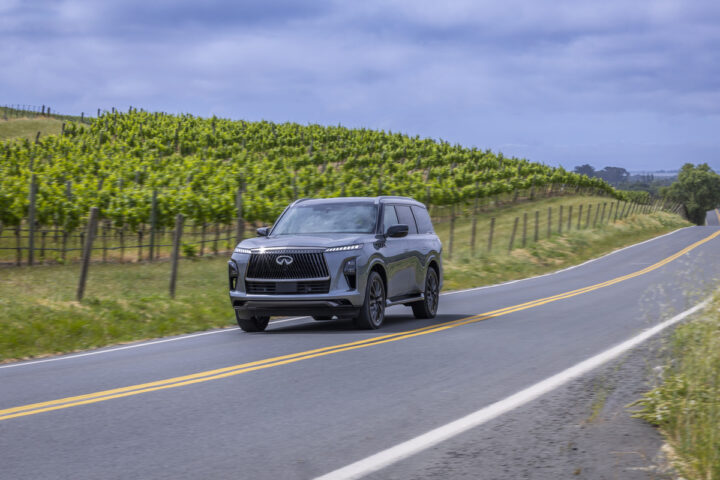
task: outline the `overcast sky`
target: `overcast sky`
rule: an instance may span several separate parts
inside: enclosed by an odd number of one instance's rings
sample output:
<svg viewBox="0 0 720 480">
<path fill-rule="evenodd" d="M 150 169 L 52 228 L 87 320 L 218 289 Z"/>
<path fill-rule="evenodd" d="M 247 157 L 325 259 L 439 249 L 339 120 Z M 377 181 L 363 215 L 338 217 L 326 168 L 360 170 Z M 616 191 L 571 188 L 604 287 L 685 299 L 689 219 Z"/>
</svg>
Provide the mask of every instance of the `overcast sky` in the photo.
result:
<svg viewBox="0 0 720 480">
<path fill-rule="evenodd" d="M 277 1 L 163 0 L 44 1 L 0 0 L 0 104 L 45 104 L 62 113 L 94 112 L 99 108 L 138 106 L 146 109 L 253 120 L 289 121 L 375 128 L 435 138 L 570 168 L 587 162 L 598 168 L 610 165 L 635 170 L 676 169 L 686 162 L 706 162 L 720 171 L 720 2 L 688 0 L 647 1 L 631 0 L 373 1 L 281 0 Z"/>
</svg>

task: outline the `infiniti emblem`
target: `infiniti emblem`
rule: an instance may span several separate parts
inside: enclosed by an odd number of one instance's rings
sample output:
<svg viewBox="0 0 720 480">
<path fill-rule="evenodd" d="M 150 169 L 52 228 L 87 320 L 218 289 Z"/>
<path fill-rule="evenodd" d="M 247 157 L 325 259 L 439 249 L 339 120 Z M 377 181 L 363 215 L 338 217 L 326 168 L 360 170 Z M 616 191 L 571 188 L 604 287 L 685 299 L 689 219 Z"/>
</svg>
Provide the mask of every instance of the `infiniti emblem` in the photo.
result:
<svg viewBox="0 0 720 480">
<path fill-rule="evenodd" d="M 294 259 L 290 256 L 286 255 L 281 255 L 276 258 L 276 263 L 282 266 L 288 266 L 293 263 Z"/>
</svg>

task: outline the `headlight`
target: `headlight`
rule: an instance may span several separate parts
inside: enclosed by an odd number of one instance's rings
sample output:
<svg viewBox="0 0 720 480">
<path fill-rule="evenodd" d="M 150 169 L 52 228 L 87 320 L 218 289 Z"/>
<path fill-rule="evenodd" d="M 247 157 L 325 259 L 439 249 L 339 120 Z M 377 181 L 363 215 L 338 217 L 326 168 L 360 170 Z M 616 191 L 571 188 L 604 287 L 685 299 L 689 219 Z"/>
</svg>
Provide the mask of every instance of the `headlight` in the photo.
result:
<svg viewBox="0 0 720 480">
<path fill-rule="evenodd" d="M 243 254 L 251 254 L 251 249 L 239 247 L 237 247 L 234 249 L 234 253 Z"/>
<path fill-rule="evenodd" d="M 352 245 L 337 247 L 331 247 L 326 249 L 325 252 L 347 251 L 360 249 L 364 246 L 361 244 L 356 244 Z"/>
</svg>

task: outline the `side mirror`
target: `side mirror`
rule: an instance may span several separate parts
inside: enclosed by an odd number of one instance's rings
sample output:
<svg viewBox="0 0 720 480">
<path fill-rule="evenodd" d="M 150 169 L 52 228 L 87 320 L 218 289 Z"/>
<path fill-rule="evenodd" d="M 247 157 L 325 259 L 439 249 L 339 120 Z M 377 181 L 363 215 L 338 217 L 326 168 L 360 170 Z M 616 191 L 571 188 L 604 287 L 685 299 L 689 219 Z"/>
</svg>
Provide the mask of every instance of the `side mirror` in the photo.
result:
<svg viewBox="0 0 720 480">
<path fill-rule="evenodd" d="M 270 227 L 261 227 L 256 230 L 258 236 L 268 237 L 270 231 Z"/>
<path fill-rule="evenodd" d="M 388 227 L 386 233 L 386 237 L 399 238 L 407 236 L 409 229 L 408 225 L 404 224 L 398 224 Z"/>
</svg>

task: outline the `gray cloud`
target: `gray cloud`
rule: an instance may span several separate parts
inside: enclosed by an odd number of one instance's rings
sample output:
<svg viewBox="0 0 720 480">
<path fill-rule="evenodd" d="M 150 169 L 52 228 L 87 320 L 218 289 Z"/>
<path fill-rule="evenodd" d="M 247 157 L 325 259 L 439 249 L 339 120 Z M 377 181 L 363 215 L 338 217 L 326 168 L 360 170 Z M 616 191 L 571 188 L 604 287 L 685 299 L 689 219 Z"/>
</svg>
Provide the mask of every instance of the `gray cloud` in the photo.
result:
<svg viewBox="0 0 720 480">
<path fill-rule="evenodd" d="M 692 152 L 696 160 L 719 164 L 720 140 L 715 139 L 720 117 L 719 61 L 720 33 L 715 27 L 720 19 L 720 6 L 712 2 L 654 1 L 486 1 L 304 2 L 288 0 L 267 2 L 137 2 L 23 2 L 6 0 L 0 7 L 0 90 L 4 95 L 0 103 L 44 103 L 69 112 L 133 105 L 151 109 L 241 118 L 324 123 L 389 129 L 497 149 L 548 163 L 568 163 L 568 158 L 604 158 L 632 168 L 671 168 L 688 161 L 677 152 Z"/>
</svg>

